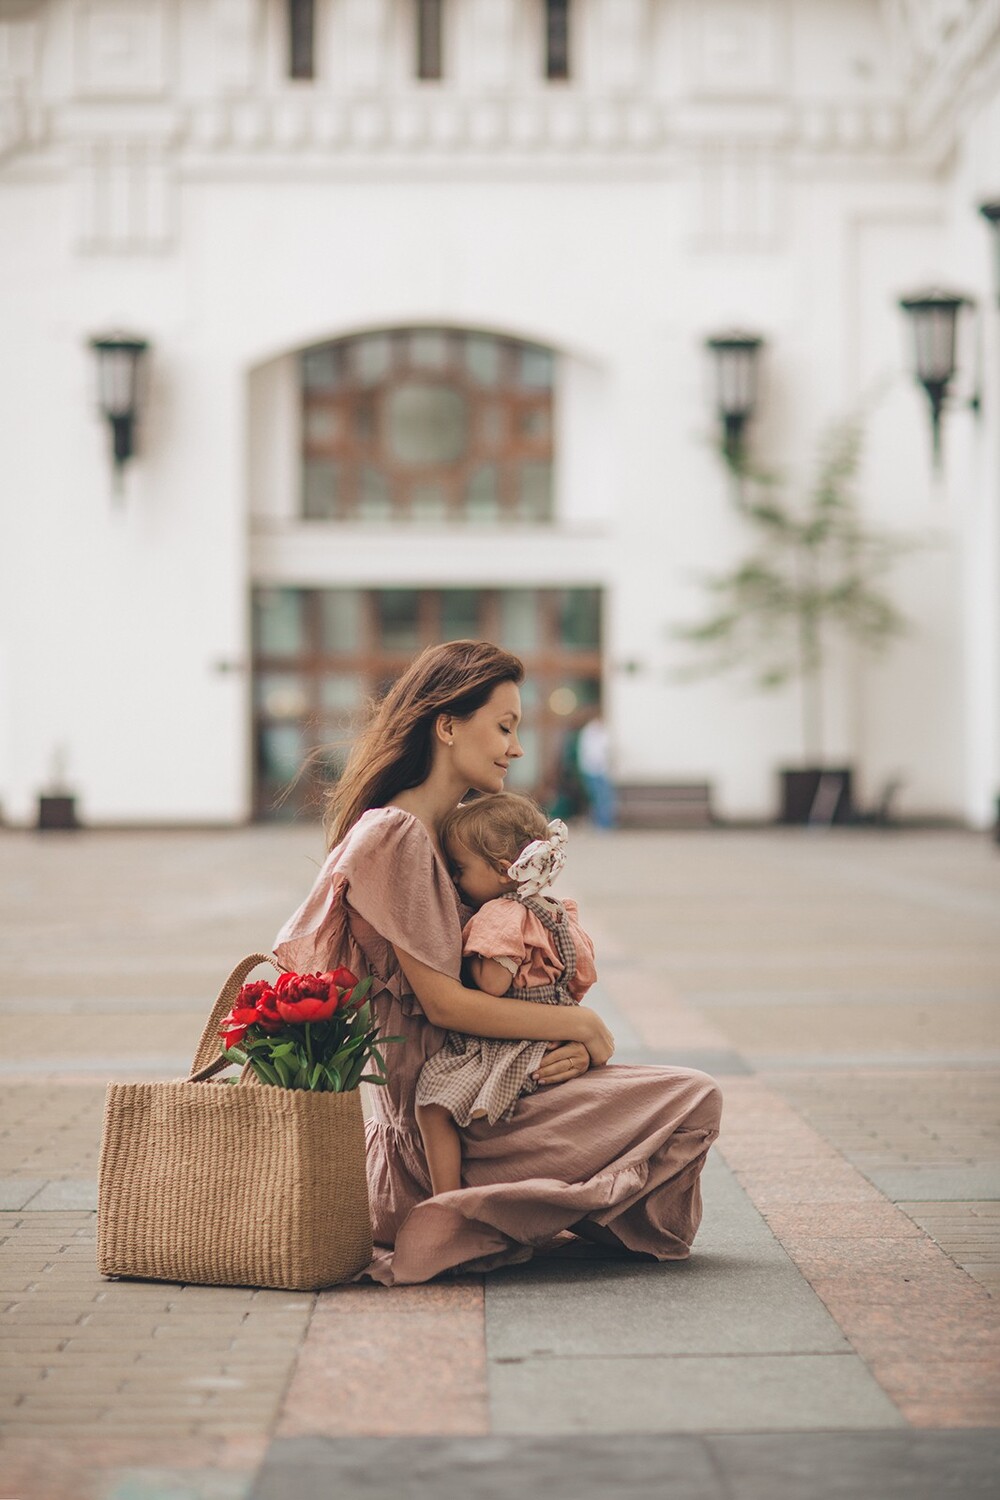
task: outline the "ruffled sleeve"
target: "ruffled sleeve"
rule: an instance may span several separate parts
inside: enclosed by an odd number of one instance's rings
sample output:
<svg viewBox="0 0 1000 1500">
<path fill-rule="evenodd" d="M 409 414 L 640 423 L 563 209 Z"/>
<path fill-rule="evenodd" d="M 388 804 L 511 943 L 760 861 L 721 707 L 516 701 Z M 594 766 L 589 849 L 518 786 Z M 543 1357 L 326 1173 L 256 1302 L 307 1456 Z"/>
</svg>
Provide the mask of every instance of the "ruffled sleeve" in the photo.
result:
<svg viewBox="0 0 1000 1500">
<path fill-rule="evenodd" d="M 311 972 L 358 959 L 358 945 L 351 932 L 351 910 L 388 945 L 404 949 L 429 967 L 457 979 L 460 971 L 461 933 L 456 892 L 423 824 L 414 816 L 394 807 L 367 811 L 326 860 L 306 901 L 280 930 L 273 950 L 281 966 L 299 972 Z"/>
<path fill-rule="evenodd" d="M 592 939 L 580 924 L 578 906 L 574 899 L 564 898 L 563 905 L 569 919 L 577 956 L 576 976 L 569 986 L 571 996 L 579 1003 L 596 981 L 595 951 Z"/>
<path fill-rule="evenodd" d="M 462 951 L 464 956 L 476 956 L 492 959 L 508 958 L 517 961 L 518 967 L 526 957 L 528 950 L 525 937 L 525 908 L 518 902 L 507 900 L 493 900 L 485 903 L 466 924 L 462 936 Z"/>
</svg>

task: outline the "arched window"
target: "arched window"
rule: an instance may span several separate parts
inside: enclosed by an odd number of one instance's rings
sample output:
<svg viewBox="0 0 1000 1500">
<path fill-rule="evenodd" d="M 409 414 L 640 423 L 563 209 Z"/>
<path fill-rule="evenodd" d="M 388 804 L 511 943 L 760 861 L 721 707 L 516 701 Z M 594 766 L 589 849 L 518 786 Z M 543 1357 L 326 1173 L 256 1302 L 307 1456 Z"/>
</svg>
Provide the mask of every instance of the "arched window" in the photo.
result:
<svg viewBox="0 0 1000 1500">
<path fill-rule="evenodd" d="M 483 332 L 434 328 L 406 328 L 361 334 L 308 350 L 301 357 L 303 456 L 302 516 L 307 520 L 399 524 L 542 524 L 552 519 L 553 397 L 556 363 L 553 353 L 544 347 Z"/>
</svg>

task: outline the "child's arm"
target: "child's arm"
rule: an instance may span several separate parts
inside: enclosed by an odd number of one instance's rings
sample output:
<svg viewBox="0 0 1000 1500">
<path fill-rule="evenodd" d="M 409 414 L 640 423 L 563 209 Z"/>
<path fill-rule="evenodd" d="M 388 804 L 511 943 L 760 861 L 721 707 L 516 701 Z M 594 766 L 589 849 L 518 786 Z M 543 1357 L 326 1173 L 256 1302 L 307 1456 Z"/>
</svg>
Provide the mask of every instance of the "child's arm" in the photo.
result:
<svg viewBox="0 0 1000 1500">
<path fill-rule="evenodd" d="M 512 982 L 512 976 L 508 969 L 494 959 L 473 954 L 468 960 L 468 967 L 471 978 L 478 989 L 498 997 L 505 995 Z"/>
</svg>

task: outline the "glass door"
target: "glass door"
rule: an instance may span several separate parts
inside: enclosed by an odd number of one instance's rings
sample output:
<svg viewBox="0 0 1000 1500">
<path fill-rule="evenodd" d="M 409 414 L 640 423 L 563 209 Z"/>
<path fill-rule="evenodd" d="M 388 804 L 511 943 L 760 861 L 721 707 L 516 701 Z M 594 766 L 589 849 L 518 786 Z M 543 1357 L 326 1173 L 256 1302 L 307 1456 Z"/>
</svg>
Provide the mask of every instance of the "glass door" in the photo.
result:
<svg viewBox="0 0 1000 1500">
<path fill-rule="evenodd" d="M 425 646 L 441 641 L 474 637 L 495 641 L 524 659 L 527 678 L 522 688 L 524 757 L 512 767 L 507 786 L 534 794 L 543 805 L 569 812 L 567 775 L 573 737 L 600 702 L 602 593 L 595 587 L 505 590 L 388 588 L 375 590 L 268 588 L 253 591 L 253 720 L 256 817 L 270 819 L 321 812 L 325 787 L 340 773 L 349 749 L 370 708 Z"/>
</svg>

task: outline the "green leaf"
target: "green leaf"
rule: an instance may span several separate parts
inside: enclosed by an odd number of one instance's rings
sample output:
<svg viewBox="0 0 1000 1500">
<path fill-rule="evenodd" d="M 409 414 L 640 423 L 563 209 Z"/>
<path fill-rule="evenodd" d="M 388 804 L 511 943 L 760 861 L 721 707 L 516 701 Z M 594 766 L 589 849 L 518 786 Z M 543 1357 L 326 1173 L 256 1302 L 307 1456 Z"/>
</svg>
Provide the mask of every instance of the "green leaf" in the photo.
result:
<svg viewBox="0 0 1000 1500">
<path fill-rule="evenodd" d="M 273 1065 L 282 1086 L 287 1088 L 295 1086 L 295 1081 L 300 1071 L 299 1067 L 293 1058 L 282 1056 L 273 1058 Z"/>
<path fill-rule="evenodd" d="M 250 1059 L 252 1069 L 261 1082 L 273 1086 L 282 1086 L 280 1079 L 271 1065 L 263 1057 L 255 1057 Z"/>
</svg>

